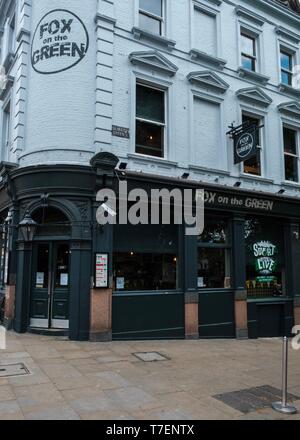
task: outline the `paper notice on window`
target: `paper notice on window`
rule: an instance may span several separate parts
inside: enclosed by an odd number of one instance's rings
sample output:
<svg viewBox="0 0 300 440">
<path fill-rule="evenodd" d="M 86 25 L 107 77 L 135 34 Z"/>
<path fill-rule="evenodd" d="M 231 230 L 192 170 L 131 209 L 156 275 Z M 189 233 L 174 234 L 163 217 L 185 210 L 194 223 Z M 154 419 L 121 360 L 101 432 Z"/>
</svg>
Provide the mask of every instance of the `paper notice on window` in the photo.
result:
<svg viewBox="0 0 300 440">
<path fill-rule="evenodd" d="M 198 277 L 198 288 L 203 288 L 204 286 L 204 278 L 202 277 Z"/>
<path fill-rule="evenodd" d="M 63 286 L 68 286 L 68 273 L 61 273 L 60 276 L 60 285 Z"/>
<path fill-rule="evenodd" d="M 39 286 L 41 285 L 42 287 L 44 284 L 44 273 L 42 272 L 37 272 L 36 275 L 36 285 Z"/>
<path fill-rule="evenodd" d="M 120 290 L 124 289 L 125 285 L 125 278 L 123 277 L 118 277 L 116 280 L 116 287 L 119 291 Z"/>
</svg>

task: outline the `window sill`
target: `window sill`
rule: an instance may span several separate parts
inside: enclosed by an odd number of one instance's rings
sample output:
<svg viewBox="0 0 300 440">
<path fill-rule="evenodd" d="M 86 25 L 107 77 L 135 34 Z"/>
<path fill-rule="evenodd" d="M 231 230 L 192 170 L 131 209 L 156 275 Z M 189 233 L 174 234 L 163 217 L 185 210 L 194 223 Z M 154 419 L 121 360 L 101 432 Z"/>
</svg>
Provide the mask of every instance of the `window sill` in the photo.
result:
<svg viewBox="0 0 300 440">
<path fill-rule="evenodd" d="M 171 167 L 176 167 L 178 166 L 178 162 L 172 161 L 166 159 L 153 156 L 140 154 L 138 153 L 128 153 L 127 156 L 128 158 L 143 161 L 150 162 L 154 162 L 158 164 L 168 165 Z"/>
<path fill-rule="evenodd" d="M 210 66 L 211 67 L 221 69 L 222 71 L 227 63 L 227 60 L 222 59 L 208 54 L 204 52 L 200 51 L 196 49 L 192 49 L 190 52 L 191 59 L 194 60 L 202 62 Z"/>
<path fill-rule="evenodd" d="M 298 97 L 300 96 L 300 89 L 297 89 L 289 85 L 283 84 L 285 83 L 280 83 L 278 87 L 280 92 L 284 92 L 283 93 Z"/>
<path fill-rule="evenodd" d="M 253 175 L 245 173 L 241 173 L 240 176 L 240 178 L 247 180 L 252 180 L 265 183 L 272 184 L 274 183 L 274 180 L 272 179 L 267 178 L 260 176 Z"/>
<path fill-rule="evenodd" d="M 158 35 L 152 33 L 137 27 L 132 27 L 132 31 L 134 38 L 138 39 L 139 40 L 143 39 L 151 41 L 162 46 L 164 46 L 171 50 L 176 46 L 176 41 L 167 38 L 162 36 Z"/>
<path fill-rule="evenodd" d="M 282 186 L 291 187 L 291 188 L 300 189 L 300 182 L 286 181 L 281 182 Z"/>
<path fill-rule="evenodd" d="M 260 73 L 249 70 L 242 67 L 241 66 L 238 70 L 238 73 L 239 77 L 248 79 L 257 83 L 261 85 L 266 85 L 270 79 L 271 78 L 267 76 Z"/>
</svg>

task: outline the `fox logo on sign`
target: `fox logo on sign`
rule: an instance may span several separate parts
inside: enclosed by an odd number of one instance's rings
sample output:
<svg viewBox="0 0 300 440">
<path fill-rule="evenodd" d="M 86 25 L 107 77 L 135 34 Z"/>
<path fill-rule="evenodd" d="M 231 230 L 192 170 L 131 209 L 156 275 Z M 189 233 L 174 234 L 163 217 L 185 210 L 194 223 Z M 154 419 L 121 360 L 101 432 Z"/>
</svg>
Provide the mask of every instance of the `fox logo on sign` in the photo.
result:
<svg viewBox="0 0 300 440">
<path fill-rule="evenodd" d="M 65 71 L 73 67 L 83 60 L 87 53 L 89 45 L 89 36 L 86 28 L 83 22 L 77 15 L 70 11 L 62 9 L 57 9 L 49 12 L 40 20 L 34 33 L 31 50 L 31 63 L 33 68 L 37 73 L 44 74 L 53 74 Z"/>
<path fill-rule="evenodd" d="M 2 326 L 0 326 L 0 350 L 5 350 L 6 348 L 6 329 Z"/>
</svg>

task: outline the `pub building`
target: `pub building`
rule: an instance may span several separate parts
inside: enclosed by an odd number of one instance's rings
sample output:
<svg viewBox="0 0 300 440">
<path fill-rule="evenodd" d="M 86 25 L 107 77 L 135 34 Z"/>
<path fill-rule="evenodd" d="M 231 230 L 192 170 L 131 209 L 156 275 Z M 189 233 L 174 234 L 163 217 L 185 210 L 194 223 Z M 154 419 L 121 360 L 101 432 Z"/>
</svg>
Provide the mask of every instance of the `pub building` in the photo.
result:
<svg viewBox="0 0 300 440">
<path fill-rule="evenodd" d="M 99 341 L 141 339 L 256 338 L 290 335 L 294 325 L 300 325 L 300 215 L 299 168 L 300 116 L 299 91 L 293 81 L 293 67 L 299 54 L 299 3 L 295 1 L 219 1 L 171 2 L 160 0 L 129 2 L 122 0 L 91 0 L 89 9 L 80 0 L 68 0 L 68 9 L 61 9 L 61 0 L 37 2 L 11 0 L 0 2 L 0 63 L 6 70 L 6 86 L 0 90 L 1 120 L 0 210 L 1 222 L 0 288 L 5 297 L 4 326 L 17 332 L 68 335 L 70 339 Z M 129 224 L 99 225 L 96 215 L 104 200 L 97 199 L 98 190 L 112 189 L 119 198 L 119 181 L 126 181 L 129 190 L 142 189 L 150 196 L 152 189 L 204 189 L 205 229 L 199 236 L 187 235 L 187 225 L 179 225 L 171 219 L 170 224 L 133 225 Z M 137 10 L 124 14 L 124 4 Z M 112 215 L 119 219 L 118 209 Z"/>
</svg>

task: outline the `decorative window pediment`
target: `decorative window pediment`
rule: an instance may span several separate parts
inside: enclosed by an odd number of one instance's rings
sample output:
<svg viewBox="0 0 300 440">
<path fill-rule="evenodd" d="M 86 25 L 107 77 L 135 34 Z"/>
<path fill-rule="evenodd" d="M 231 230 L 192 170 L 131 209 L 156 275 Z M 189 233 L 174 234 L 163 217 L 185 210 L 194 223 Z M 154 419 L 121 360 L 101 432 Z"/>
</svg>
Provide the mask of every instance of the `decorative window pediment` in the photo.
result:
<svg viewBox="0 0 300 440">
<path fill-rule="evenodd" d="M 293 101 L 289 102 L 278 105 L 278 110 L 282 113 L 289 114 L 287 115 L 293 116 L 299 119 L 300 119 L 300 102 L 296 101 Z"/>
<path fill-rule="evenodd" d="M 178 67 L 172 63 L 165 57 L 157 51 L 149 51 L 145 52 L 134 52 L 129 55 L 129 60 L 134 64 L 141 65 L 148 68 L 158 70 L 163 72 L 170 76 L 174 76 L 178 70 Z"/>
<path fill-rule="evenodd" d="M 189 81 L 194 84 L 198 85 L 202 87 L 208 87 L 219 93 L 225 93 L 229 87 L 229 84 L 228 84 L 216 74 L 213 72 L 207 70 L 203 71 L 191 72 L 187 77 L 188 81 Z"/>
<path fill-rule="evenodd" d="M 290 41 L 295 44 L 298 44 L 300 41 L 300 35 L 293 32 L 290 30 L 286 29 L 281 26 L 277 26 L 275 30 L 276 30 L 277 35 L 278 35 L 283 38 Z"/>
<path fill-rule="evenodd" d="M 264 91 L 257 87 L 255 87 L 251 88 L 241 89 L 236 92 L 237 97 L 242 100 L 250 102 L 264 107 L 268 107 L 272 102 L 272 100 Z"/>
<path fill-rule="evenodd" d="M 237 6 L 235 9 L 238 16 L 243 18 L 253 23 L 258 26 L 263 26 L 266 20 L 265 19 L 265 18 L 241 6 Z"/>
</svg>

